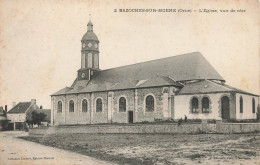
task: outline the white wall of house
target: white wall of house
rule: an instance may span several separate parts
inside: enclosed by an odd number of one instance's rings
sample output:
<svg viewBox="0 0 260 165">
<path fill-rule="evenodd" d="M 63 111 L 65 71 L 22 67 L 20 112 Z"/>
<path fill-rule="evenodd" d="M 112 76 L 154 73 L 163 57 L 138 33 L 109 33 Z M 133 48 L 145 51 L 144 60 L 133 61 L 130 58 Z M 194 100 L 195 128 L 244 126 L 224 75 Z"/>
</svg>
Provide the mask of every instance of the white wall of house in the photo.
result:
<svg viewBox="0 0 260 165">
<path fill-rule="evenodd" d="M 18 122 L 24 122 L 26 119 L 26 114 L 25 113 L 22 113 L 18 114 L 7 114 L 7 118 L 12 121 L 10 121 L 11 123 Z"/>
<path fill-rule="evenodd" d="M 258 97 L 250 95 L 243 94 L 237 93 L 236 94 L 236 119 L 256 119 L 257 105 L 259 104 L 258 99 Z M 243 101 L 243 113 L 240 113 L 240 97 L 242 97 Z M 255 100 L 255 113 L 252 112 L 252 101 L 253 97 Z"/>
</svg>

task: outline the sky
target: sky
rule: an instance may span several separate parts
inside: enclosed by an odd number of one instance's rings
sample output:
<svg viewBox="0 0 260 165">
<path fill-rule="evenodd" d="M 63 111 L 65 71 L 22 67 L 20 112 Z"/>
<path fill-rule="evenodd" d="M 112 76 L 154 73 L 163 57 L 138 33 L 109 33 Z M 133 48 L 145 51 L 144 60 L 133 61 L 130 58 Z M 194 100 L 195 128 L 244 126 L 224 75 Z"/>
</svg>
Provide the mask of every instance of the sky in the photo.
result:
<svg viewBox="0 0 260 165">
<path fill-rule="evenodd" d="M 131 1 L 114 0 L 110 1 L 94 1 L 80 0 L 76 1 L 26 0 L 0 0 L 0 106 L 8 105 L 10 110 L 13 102 L 29 101 L 36 98 L 38 106 L 43 104 L 43 108 L 51 108 L 51 99 L 50 95 L 66 86 L 71 86 L 76 76 L 81 63 L 81 38 L 87 30 L 87 24 L 90 18 L 94 26 L 94 31 L 100 41 L 100 69 L 105 69 L 188 53 L 199 51 L 220 74 L 229 85 L 255 94 L 260 94 L 259 81 L 260 76 L 259 69 L 260 58 L 259 49 L 259 5 L 257 0 L 232 0 L 228 1 L 224 0 L 181 0 L 170 1 L 162 0 L 140 1 L 135 0 Z M 116 9 L 190 9 L 194 12 L 114 12 Z M 218 12 L 198 12 L 199 9 L 218 10 Z M 220 13 L 222 9 L 230 10 L 234 8 L 235 12 Z M 240 9 L 246 12 L 236 12 Z"/>
</svg>

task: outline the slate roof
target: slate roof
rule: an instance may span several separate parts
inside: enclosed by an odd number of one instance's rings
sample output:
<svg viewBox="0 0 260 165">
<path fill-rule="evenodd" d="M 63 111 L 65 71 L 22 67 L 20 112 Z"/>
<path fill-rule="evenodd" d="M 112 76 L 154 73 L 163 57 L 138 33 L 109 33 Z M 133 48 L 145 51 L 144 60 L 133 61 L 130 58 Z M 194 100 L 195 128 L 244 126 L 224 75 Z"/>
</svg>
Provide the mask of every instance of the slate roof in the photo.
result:
<svg viewBox="0 0 260 165">
<path fill-rule="evenodd" d="M 180 87 L 184 86 L 178 82 L 189 80 L 198 80 L 205 79 L 225 81 L 219 74 L 199 52 L 195 52 L 161 59 L 130 65 L 99 71 L 88 81 L 82 80 L 78 81 L 77 78 L 71 87 L 67 87 L 51 95 L 56 95 L 74 93 L 92 92 L 112 90 L 129 89 L 149 87 L 166 86 L 175 86 Z"/>
<path fill-rule="evenodd" d="M 72 87 L 66 87 L 54 93 L 53 95 L 58 95 L 65 94 L 69 91 L 73 89 Z"/>
<path fill-rule="evenodd" d="M 25 113 L 27 111 L 31 104 L 31 102 L 21 102 L 19 103 L 6 113 L 10 114 Z"/>
<path fill-rule="evenodd" d="M 42 113 L 46 114 L 45 119 L 44 117 L 43 122 L 50 122 L 51 120 L 51 109 L 38 109 L 33 111 L 36 111 L 38 113 Z"/>
<path fill-rule="evenodd" d="M 180 87 L 184 86 L 168 77 L 158 76 L 154 76 L 149 79 L 143 80 L 132 80 L 128 79 L 124 81 L 116 83 L 104 82 L 105 83 L 95 84 L 89 83 L 88 85 L 84 87 L 80 86 L 75 86 L 74 88 L 68 87 L 66 87 L 59 91 L 51 95 L 71 94 L 76 93 L 98 92 L 99 91 L 106 91 L 111 90 L 109 91 L 118 90 L 131 89 L 149 87 L 168 86 L 173 86 Z"/>
<path fill-rule="evenodd" d="M 186 84 L 177 94 L 177 95 L 194 94 L 202 94 L 211 93 L 228 92 L 234 92 L 246 94 L 257 96 L 259 95 L 257 95 L 240 90 L 225 84 L 223 84 L 208 80 L 202 80 L 197 82 Z"/>
<path fill-rule="evenodd" d="M 82 39 L 83 40 L 90 40 L 99 41 L 96 35 L 93 31 L 89 31 L 85 33 Z"/>
<path fill-rule="evenodd" d="M 147 79 L 155 75 L 166 76 L 166 77 L 170 76 L 172 78 L 176 81 L 181 81 L 199 79 L 212 79 L 224 81 L 223 77 L 216 71 L 202 55 L 202 54 L 198 52 L 195 52 L 166 58 L 139 63 L 115 68 L 99 71 L 95 77 L 90 81 L 96 84 L 106 82 L 104 81 L 111 82 L 119 82 L 123 80 L 129 79 L 136 80 L 142 80 Z"/>
</svg>

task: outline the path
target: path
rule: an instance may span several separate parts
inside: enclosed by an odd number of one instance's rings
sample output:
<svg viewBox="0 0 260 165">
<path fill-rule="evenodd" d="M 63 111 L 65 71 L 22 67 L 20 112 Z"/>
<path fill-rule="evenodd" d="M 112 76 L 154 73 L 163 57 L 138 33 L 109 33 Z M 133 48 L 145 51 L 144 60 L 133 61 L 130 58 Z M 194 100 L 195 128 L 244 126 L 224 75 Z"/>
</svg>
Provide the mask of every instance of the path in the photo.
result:
<svg viewBox="0 0 260 165">
<path fill-rule="evenodd" d="M 46 165 L 50 164 L 75 165 L 81 164 L 88 165 L 109 165 L 109 163 L 95 159 L 91 157 L 67 151 L 35 143 L 16 138 L 14 137 L 21 136 L 26 136 L 27 133 L 19 131 L 9 131 L 7 132 L 0 132 L 0 164 L 3 165 L 14 165 L 12 164 L 27 165 L 27 164 L 34 165 L 42 164 Z"/>
</svg>

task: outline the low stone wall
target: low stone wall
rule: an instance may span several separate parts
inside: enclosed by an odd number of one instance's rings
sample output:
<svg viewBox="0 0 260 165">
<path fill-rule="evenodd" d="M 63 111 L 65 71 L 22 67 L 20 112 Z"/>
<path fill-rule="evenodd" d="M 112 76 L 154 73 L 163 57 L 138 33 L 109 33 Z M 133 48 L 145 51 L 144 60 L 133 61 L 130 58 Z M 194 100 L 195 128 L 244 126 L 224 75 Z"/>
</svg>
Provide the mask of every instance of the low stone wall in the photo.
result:
<svg viewBox="0 0 260 165">
<path fill-rule="evenodd" d="M 140 124 L 112 125 L 106 124 L 108 125 L 85 125 L 63 126 L 57 126 L 41 128 L 34 128 L 29 130 L 29 135 L 57 134 L 68 133 L 87 133 L 91 134 L 95 133 L 100 134 L 113 133 L 117 134 L 118 133 L 139 133 L 143 134 L 148 133 L 157 133 L 161 134 L 166 133 L 242 133 L 260 131 L 260 123 L 224 123 L 210 124 L 203 122 L 202 123 L 188 124 L 183 124 L 179 126 L 176 124 Z"/>
<path fill-rule="evenodd" d="M 29 130 L 29 135 L 51 134 L 72 133 L 92 133 L 90 134 L 97 133 L 161 133 L 198 133 L 202 132 L 202 125 L 200 124 L 184 124 L 179 126 L 176 124 L 157 124 L 159 125 L 151 124 L 135 124 L 131 125 L 86 125 L 64 126 L 57 126 L 42 128 L 34 128 Z"/>
<path fill-rule="evenodd" d="M 219 133 L 246 133 L 260 131 L 260 123 L 218 123 L 216 126 L 216 132 Z"/>
</svg>

